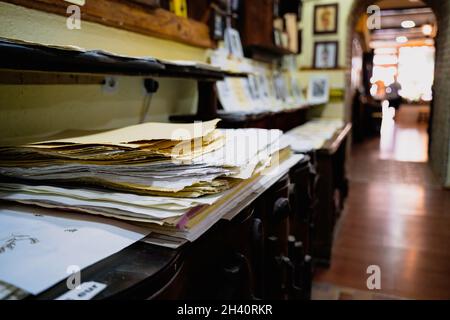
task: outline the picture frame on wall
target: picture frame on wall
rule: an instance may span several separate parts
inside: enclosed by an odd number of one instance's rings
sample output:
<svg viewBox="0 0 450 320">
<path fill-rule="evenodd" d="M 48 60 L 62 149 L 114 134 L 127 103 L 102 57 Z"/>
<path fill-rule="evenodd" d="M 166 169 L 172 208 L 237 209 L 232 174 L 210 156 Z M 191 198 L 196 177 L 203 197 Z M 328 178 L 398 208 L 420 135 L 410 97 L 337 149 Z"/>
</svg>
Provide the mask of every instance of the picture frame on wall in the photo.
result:
<svg viewBox="0 0 450 320">
<path fill-rule="evenodd" d="M 274 43 L 276 47 L 282 47 L 282 32 L 280 30 L 276 29 L 275 28 L 273 32 L 274 34 Z"/>
<path fill-rule="evenodd" d="M 298 105 L 302 105 L 304 104 L 306 99 L 305 98 L 303 93 L 303 89 L 299 82 L 299 80 L 296 76 L 292 75 L 290 77 L 290 87 L 291 95 L 294 99 L 295 101 Z"/>
<path fill-rule="evenodd" d="M 237 58 L 243 58 L 244 56 L 242 44 L 239 33 L 236 29 L 232 28 L 226 28 L 224 33 L 225 45 L 229 50 L 230 54 Z"/>
<path fill-rule="evenodd" d="M 317 5 L 314 6 L 314 34 L 335 34 L 338 32 L 338 28 L 339 8 L 338 3 L 329 4 Z"/>
<path fill-rule="evenodd" d="M 210 28 L 210 32 L 211 38 L 215 40 L 216 41 L 224 40 L 225 20 L 221 13 L 216 11 L 217 10 L 212 10 L 209 23 Z"/>
<path fill-rule="evenodd" d="M 314 52 L 313 65 L 315 69 L 336 69 L 338 66 L 339 44 L 337 41 L 323 41 L 319 42 L 315 42 L 314 47 Z"/>
<path fill-rule="evenodd" d="M 329 94 L 330 90 L 329 79 L 326 75 L 316 75 L 310 77 L 309 82 L 307 93 L 307 97 L 308 103 L 315 104 L 326 104 L 329 100 Z"/>
</svg>

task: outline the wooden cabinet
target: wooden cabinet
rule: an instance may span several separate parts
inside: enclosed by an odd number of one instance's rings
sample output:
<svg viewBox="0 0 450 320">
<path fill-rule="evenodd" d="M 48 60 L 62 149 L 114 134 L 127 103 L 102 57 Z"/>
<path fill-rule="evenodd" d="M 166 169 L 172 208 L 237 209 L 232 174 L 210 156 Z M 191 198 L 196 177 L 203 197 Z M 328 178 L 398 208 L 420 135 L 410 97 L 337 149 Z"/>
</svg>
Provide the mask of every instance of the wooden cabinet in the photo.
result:
<svg viewBox="0 0 450 320">
<path fill-rule="evenodd" d="M 346 147 L 348 139 L 348 135 L 352 125 L 348 124 L 331 139 L 327 142 L 323 148 L 317 151 L 317 169 L 319 177 L 317 185 L 317 192 L 318 200 L 315 215 L 313 222 L 314 226 L 313 251 L 314 258 L 317 265 L 328 267 L 331 262 L 331 254 L 333 242 L 335 225 L 341 213 L 348 191 L 348 183 L 346 175 Z"/>
<path fill-rule="evenodd" d="M 284 13 L 292 13 L 294 7 L 298 8 L 299 2 L 286 0 L 247 0 L 242 2 L 239 14 L 238 25 L 245 52 L 247 56 L 260 60 L 264 60 L 272 58 L 276 58 L 288 54 L 293 54 L 297 53 L 290 50 L 284 45 L 282 38 L 288 34 L 282 35 L 285 33 L 284 18 Z M 277 28 L 274 27 L 274 22 L 278 20 L 275 24 L 279 24 Z M 298 39 L 298 33 L 294 36 Z"/>
<path fill-rule="evenodd" d="M 247 0 L 242 2 L 242 6 L 240 14 L 239 24 L 242 40 L 244 47 L 262 47 L 269 48 L 274 47 L 273 30 L 273 21 L 274 17 L 273 12 L 274 0 Z"/>
</svg>

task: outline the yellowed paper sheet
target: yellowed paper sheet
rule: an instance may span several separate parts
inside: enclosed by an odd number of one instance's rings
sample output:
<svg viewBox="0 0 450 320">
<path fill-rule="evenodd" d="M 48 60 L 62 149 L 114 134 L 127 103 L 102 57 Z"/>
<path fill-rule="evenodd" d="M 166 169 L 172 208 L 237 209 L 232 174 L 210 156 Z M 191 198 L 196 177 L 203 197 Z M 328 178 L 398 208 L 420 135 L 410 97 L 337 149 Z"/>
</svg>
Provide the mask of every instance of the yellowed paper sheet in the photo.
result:
<svg viewBox="0 0 450 320">
<path fill-rule="evenodd" d="M 189 140 L 199 138 L 207 135 L 214 131 L 219 120 L 218 118 L 207 122 L 191 123 L 187 124 L 169 123 L 145 123 L 89 135 L 77 137 L 58 140 L 39 142 L 43 144 L 55 143 L 70 144 L 89 144 L 112 145 L 123 145 L 154 140 Z"/>
</svg>

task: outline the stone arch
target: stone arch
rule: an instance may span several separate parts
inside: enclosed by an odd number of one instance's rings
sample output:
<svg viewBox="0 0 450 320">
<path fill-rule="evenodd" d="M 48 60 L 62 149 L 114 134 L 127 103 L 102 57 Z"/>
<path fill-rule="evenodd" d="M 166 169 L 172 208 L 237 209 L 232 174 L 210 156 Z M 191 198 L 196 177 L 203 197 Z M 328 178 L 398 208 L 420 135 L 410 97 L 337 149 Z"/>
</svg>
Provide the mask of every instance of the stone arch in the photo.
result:
<svg viewBox="0 0 450 320">
<path fill-rule="evenodd" d="M 430 145 L 430 164 L 432 169 L 440 181 L 442 185 L 450 186 L 449 163 L 450 141 L 450 1 L 432 0 L 421 0 L 432 9 L 437 19 L 438 31 L 435 43 L 436 49 L 435 76 L 433 90 L 434 90 L 430 138 L 432 138 L 432 142 Z M 347 66 L 351 65 L 352 41 L 356 24 L 361 15 L 365 13 L 368 6 L 375 4 L 378 0 L 355 0 L 348 18 L 348 26 L 346 52 L 347 50 L 346 58 Z M 349 106 L 353 92 L 348 91 L 346 97 L 346 105 Z M 351 78 L 350 80 L 351 73 L 349 71 L 346 76 L 347 88 L 350 88 Z"/>
</svg>

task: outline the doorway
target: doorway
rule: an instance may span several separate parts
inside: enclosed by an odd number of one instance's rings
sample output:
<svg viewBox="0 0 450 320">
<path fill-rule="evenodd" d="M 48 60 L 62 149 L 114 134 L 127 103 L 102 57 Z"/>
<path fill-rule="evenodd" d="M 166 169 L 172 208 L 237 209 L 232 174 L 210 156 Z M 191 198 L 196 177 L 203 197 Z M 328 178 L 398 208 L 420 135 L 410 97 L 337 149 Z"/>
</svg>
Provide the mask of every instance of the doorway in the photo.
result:
<svg viewBox="0 0 450 320">
<path fill-rule="evenodd" d="M 355 1 L 355 12 L 351 14 L 350 23 L 357 30 L 348 38 L 352 48 L 348 63 L 353 68 L 347 82 L 351 93 L 347 98 L 348 103 L 359 101 L 365 109 L 356 120 L 353 113 L 353 125 L 359 130 L 371 129 L 373 134 L 365 136 L 363 140 L 353 146 L 349 163 L 349 195 L 342 215 L 336 227 L 330 268 L 317 270 L 314 280 L 313 299 L 448 299 L 450 295 L 448 245 L 446 240 L 450 235 L 448 210 L 450 206 L 449 191 L 441 188 L 448 154 L 448 135 L 442 121 L 447 121 L 447 111 L 450 99 L 446 99 L 445 71 L 440 69 L 447 63 L 442 54 L 442 43 L 434 38 L 438 22 L 433 13 L 438 8 L 450 15 L 450 5 L 441 1 L 434 2 L 433 11 L 425 5 L 433 3 L 404 0 L 374 1 Z M 366 22 L 359 19 L 371 4 L 380 5 L 393 25 L 386 24 L 376 32 L 360 29 Z M 386 90 L 394 80 L 401 82 L 399 92 L 402 98 L 399 108 L 395 108 L 390 97 L 386 96 Z M 381 289 L 372 290 L 368 283 L 369 275 L 374 266 L 380 272 Z M 411 15 L 417 14 L 417 10 L 431 14 L 421 22 Z M 363 71 L 358 85 L 356 69 Z M 433 29 L 431 34 L 427 37 L 428 29 L 427 24 L 431 24 Z M 369 124 L 364 128 L 358 120 L 362 120 Z M 420 71 L 423 67 L 427 69 L 422 77 Z"/>
<path fill-rule="evenodd" d="M 361 130 L 357 134 L 356 140 L 361 141 L 374 136 L 379 137 L 379 159 L 388 160 L 419 162 L 427 162 L 429 150 L 429 132 L 433 94 L 432 90 L 435 68 L 435 38 L 437 31 L 437 25 L 436 18 L 431 8 L 426 7 L 425 3 L 418 1 L 383 1 L 374 2 L 379 9 L 380 23 L 375 29 L 369 29 L 367 21 L 367 15 L 362 15 L 357 24 L 355 40 L 363 41 L 364 52 L 361 71 L 363 73 L 360 84 L 362 97 L 352 103 L 360 104 L 357 108 L 353 107 L 353 124 Z M 352 72 L 352 85 L 354 76 Z"/>
</svg>

